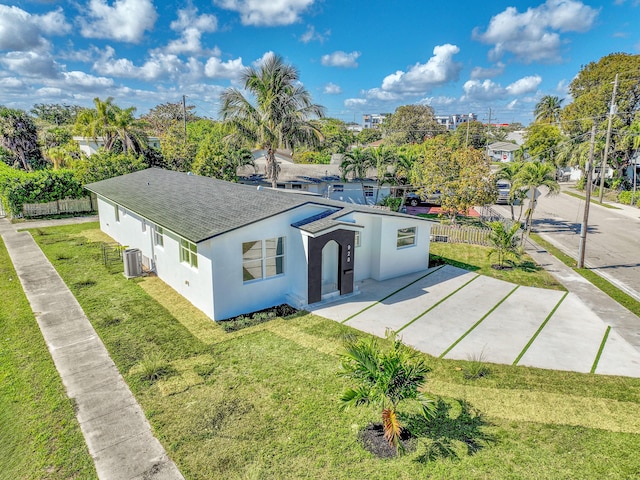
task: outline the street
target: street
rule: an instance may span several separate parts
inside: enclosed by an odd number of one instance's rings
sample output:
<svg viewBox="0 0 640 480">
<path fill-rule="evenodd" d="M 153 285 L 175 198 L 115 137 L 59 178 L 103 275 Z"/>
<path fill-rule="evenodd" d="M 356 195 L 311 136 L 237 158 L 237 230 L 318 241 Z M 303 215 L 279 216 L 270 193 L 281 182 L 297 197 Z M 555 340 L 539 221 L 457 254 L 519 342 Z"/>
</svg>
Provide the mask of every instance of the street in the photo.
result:
<svg viewBox="0 0 640 480">
<path fill-rule="evenodd" d="M 592 203 L 590 208 L 585 253 L 585 266 L 593 269 L 629 294 L 640 300 L 640 209 L 629 207 L 618 209 L 608 208 Z M 535 209 L 533 227 L 534 231 L 572 257 L 578 258 L 581 225 L 583 218 L 585 201 L 563 193 L 548 196 L 544 189 Z M 507 218 L 511 216 L 509 206 L 499 205 L 493 207 Z M 562 190 L 580 193 L 567 185 L 562 185 Z M 515 206 L 516 218 L 521 207 Z"/>
</svg>

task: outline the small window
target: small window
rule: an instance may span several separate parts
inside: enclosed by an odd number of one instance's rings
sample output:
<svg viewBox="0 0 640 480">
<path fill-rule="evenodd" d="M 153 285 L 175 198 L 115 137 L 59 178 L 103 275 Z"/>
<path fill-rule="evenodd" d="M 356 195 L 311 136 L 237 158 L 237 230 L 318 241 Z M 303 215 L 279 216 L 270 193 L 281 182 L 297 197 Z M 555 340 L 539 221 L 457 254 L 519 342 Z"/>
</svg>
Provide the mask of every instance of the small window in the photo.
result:
<svg viewBox="0 0 640 480">
<path fill-rule="evenodd" d="M 277 183 L 277 188 L 280 189 L 286 189 L 286 185 L 283 183 Z"/>
<path fill-rule="evenodd" d="M 189 264 L 191 267 L 196 268 L 198 267 L 197 252 L 197 246 L 193 243 L 189 241 L 184 239 L 180 239 L 180 261 Z"/>
<path fill-rule="evenodd" d="M 242 246 L 243 250 L 243 280 L 245 282 L 262 278 L 262 241 L 253 241 L 249 242 L 244 242 Z"/>
<path fill-rule="evenodd" d="M 272 239 L 267 239 L 265 242 L 265 277 L 270 277 L 284 273 L 284 236 Z"/>
<path fill-rule="evenodd" d="M 115 205 L 114 208 L 115 221 L 118 222 L 120 222 L 120 214 L 118 205 Z"/>
<path fill-rule="evenodd" d="M 300 190 L 302 189 L 302 185 L 300 184 L 291 184 L 291 188 L 294 189 L 300 189 Z"/>
<path fill-rule="evenodd" d="M 410 227 L 406 228 L 398 229 L 397 234 L 397 247 L 399 248 L 416 245 L 416 227 Z"/>
<path fill-rule="evenodd" d="M 355 233 L 354 239 L 354 243 L 355 247 L 360 247 L 361 245 L 361 233 L 358 231 L 357 231 L 353 233 Z"/>
<path fill-rule="evenodd" d="M 372 186 L 365 186 L 367 185 L 363 186 L 364 196 L 367 197 L 373 197 L 374 195 L 374 187 Z"/>
<path fill-rule="evenodd" d="M 342 184 L 334 184 L 333 187 L 333 191 L 336 192 L 343 192 L 344 190 L 344 185 Z"/>
<path fill-rule="evenodd" d="M 164 245 L 164 232 L 162 227 L 156 226 L 154 232 L 154 245 L 157 246 L 163 247 Z"/>
</svg>

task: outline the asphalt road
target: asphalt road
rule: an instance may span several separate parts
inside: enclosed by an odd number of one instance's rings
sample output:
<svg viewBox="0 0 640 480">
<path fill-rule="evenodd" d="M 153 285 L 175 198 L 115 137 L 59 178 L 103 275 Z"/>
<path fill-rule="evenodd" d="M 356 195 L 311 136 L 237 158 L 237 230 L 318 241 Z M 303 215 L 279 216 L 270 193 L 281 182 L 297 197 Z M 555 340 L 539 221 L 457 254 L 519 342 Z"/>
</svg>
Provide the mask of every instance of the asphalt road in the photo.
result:
<svg viewBox="0 0 640 480">
<path fill-rule="evenodd" d="M 594 270 L 640 301 L 640 210 L 628 207 L 623 210 L 612 209 L 591 203 L 586 241 L 585 258 L 585 265 Z M 538 199 L 534 215 L 533 229 L 543 237 L 574 258 L 578 257 L 581 224 L 583 219 L 585 201 L 563 193 L 548 196 L 543 193 Z M 506 217 L 510 217 L 509 206 L 495 206 Z M 570 190 L 569 186 L 563 185 L 563 190 Z M 520 207 L 516 207 L 516 217 Z"/>
</svg>

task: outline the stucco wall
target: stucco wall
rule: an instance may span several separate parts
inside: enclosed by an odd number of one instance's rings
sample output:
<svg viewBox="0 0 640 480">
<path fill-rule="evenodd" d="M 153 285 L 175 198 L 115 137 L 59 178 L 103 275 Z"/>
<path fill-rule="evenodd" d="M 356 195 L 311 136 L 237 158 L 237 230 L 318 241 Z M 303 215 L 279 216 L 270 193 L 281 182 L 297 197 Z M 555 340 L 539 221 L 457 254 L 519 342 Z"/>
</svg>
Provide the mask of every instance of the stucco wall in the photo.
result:
<svg viewBox="0 0 640 480">
<path fill-rule="evenodd" d="M 153 232 L 156 226 L 152 223 L 131 212 L 119 207 L 119 221 L 116 221 L 114 205 L 99 196 L 98 206 L 101 229 L 121 245 L 132 248 L 139 248 L 143 255 L 153 260 L 155 265 L 157 275 L 170 286 L 185 297 L 199 309 L 212 318 L 214 313 L 214 301 L 212 293 L 212 282 L 211 261 L 201 252 L 203 245 L 198 245 L 198 267 L 194 268 L 187 264 L 180 261 L 180 253 L 179 248 L 180 238 L 168 230 L 164 229 L 164 246 L 153 246 Z M 142 227 L 144 221 L 146 225 L 146 232 Z"/>
</svg>

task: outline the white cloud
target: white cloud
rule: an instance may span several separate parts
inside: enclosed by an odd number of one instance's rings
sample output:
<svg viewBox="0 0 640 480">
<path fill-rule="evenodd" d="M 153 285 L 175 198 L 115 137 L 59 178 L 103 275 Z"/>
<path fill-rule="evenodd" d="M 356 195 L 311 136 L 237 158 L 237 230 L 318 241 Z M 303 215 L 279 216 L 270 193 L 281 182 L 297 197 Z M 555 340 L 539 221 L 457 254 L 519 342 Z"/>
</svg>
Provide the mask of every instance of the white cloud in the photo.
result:
<svg viewBox="0 0 640 480">
<path fill-rule="evenodd" d="M 307 29 L 300 37 L 300 41 L 306 44 L 312 41 L 317 41 L 322 44 L 326 38 L 331 34 L 330 30 L 326 31 L 322 34 L 316 31 L 314 25 L 308 25 Z"/>
<path fill-rule="evenodd" d="M 509 110 L 514 110 L 516 107 L 518 103 L 518 99 L 514 99 L 508 104 L 506 108 Z"/>
<path fill-rule="evenodd" d="M 201 44 L 201 38 L 203 33 L 211 33 L 217 30 L 218 23 L 217 19 L 214 15 L 206 14 L 198 15 L 198 10 L 194 7 L 189 8 L 178 11 L 178 19 L 173 21 L 170 25 L 171 29 L 180 33 L 182 37 L 169 43 L 165 50 L 169 53 L 180 54 L 184 53 L 197 54 L 202 54 L 206 53 Z M 219 56 L 219 51 L 215 51 Z"/>
<path fill-rule="evenodd" d="M 68 33 L 72 27 L 66 21 L 61 8 L 43 15 L 33 15 L 15 6 L 0 5 L 0 50 L 17 51 L 28 51 L 38 49 L 44 49 L 48 47 L 48 43 L 43 35 L 62 35 Z"/>
<path fill-rule="evenodd" d="M 479 29 L 474 29 L 473 37 L 483 43 L 493 45 L 492 49 L 489 54 L 489 59 L 496 60 L 502 58 L 507 52 L 513 54 L 518 61 L 529 63 L 537 61 L 552 62 L 560 60 L 560 48 L 562 44 L 560 33 L 569 32 L 586 32 L 592 27 L 599 11 L 576 0 L 548 0 L 543 4 L 534 8 L 529 8 L 521 14 L 515 7 L 508 7 L 502 12 L 492 18 L 485 32 L 481 33 Z"/>
<path fill-rule="evenodd" d="M 79 71 L 74 71 L 70 72 L 64 72 L 63 75 L 65 87 L 69 88 L 72 87 L 85 89 L 106 88 L 113 86 L 114 83 L 112 79 L 103 77 L 98 77 Z"/>
<path fill-rule="evenodd" d="M 517 96 L 535 92 L 542 81 L 541 77 L 537 75 L 530 76 L 524 77 L 514 82 L 506 87 L 507 93 L 511 95 Z"/>
<path fill-rule="evenodd" d="M 14 77 L 0 77 L 0 87 L 4 89 L 9 89 L 14 90 L 23 89 L 25 85 L 22 80 Z"/>
<path fill-rule="evenodd" d="M 504 72 L 505 66 L 502 62 L 498 62 L 495 67 L 489 68 L 478 67 L 474 67 L 469 78 L 474 79 L 480 79 L 493 78 L 500 75 Z"/>
<path fill-rule="evenodd" d="M 418 103 L 433 106 L 449 106 L 454 104 L 457 102 L 457 98 L 453 97 L 443 96 L 439 96 L 437 97 L 427 97 L 419 101 Z"/>
<path fill-rule="evenodd" d="M 310 6 L 315 2 L 313 0 L 214 0 L 214 3 L 222 8 L 238 12 L 241 17 L 242 25 L 269 26 L 289 25 L 298 22 L 301 14 Z"/>
<path fill-rule="evenodd" d="M 424 64 L 416 63 L 406 72 L 400 70 L 385 77 L 382 83 L 381 90 L 388 93 L 392 93 L 402 95 L 423 94 L 438 86 L 457 80 L 460 72 L 462 68 L 461 64 L 453 61 L 453 56 L 461 50 L 457 46 L 449 44 L 436 46 L 433 51 L 433 56 Z M 381 93 L 374 90 L 371 92 L 379 97 Z"/>
<path fill-rule="evenodd" d="M 324 55 L 321 58 L 321 62 L 323 66 L 339 67 L 344 68 L 356 68 L 358 65 L 357 60 L 361 55 L 361 53 L 357 51 L 347 53 L 343 51 L 336 51 L 330 54 Z"/>
<path fill-rule="evenodd" d="M 224 62 L 219 58 L 215 57 L 211 57 L 206 63 L 204 70 L 205 75 L 209 78 L 216 79 L 224 79 L 235 80 L 239 78 L 246 67 L 243 65 L 241 56 L 235 60 L 231 60 Z"/>
<path fill-rule="evenodd" d="M 22 75 L 31 77 L 54 78 L 59 77 L 59 66 L 49 54 L 33 51 L 31 52 L 10 52 L 0 59 L 0 63 L 11 71 Z"/>
<path fill-rule="evenodd" d="M 468 100 L 489 101 L 500 99 L 509 96 L 520 96 L 535 92 L 543 79 L 539 75 L 529 76 L 519 79 L 505 87 L 488 79 L 481 81 L 472 79 L 467 81 L 463 86 L 464 94 L 462 101 Z"/>
<path fill-rule="evenodd" d="M 349 108 L 356 107 L 361 107 L 367 104 L 367 100 L 362 98 L 349 98 L 344 101 L 344 105 Z"/>
<path fill-rule="evenodd" d="M 333 83 L 329 83 L 324 86 L 324 88 L 323 93 L 327 94 L 334 95 L 342 93 L 342 90 L 340 86 Z"/>
<path fill-rule="evenodd" d="M 88 7 L 88 12 L 85 18 L 80 18 L 81 34 L 86 37 L 93 38 L 111 39 L 119 41 L 138 43 L 146 30 L 152 29 L 158 16 L 154 6 L 151 0 L 115 0 L 112 7 L 104 0 L 90 0 Z"/>
</svg>

